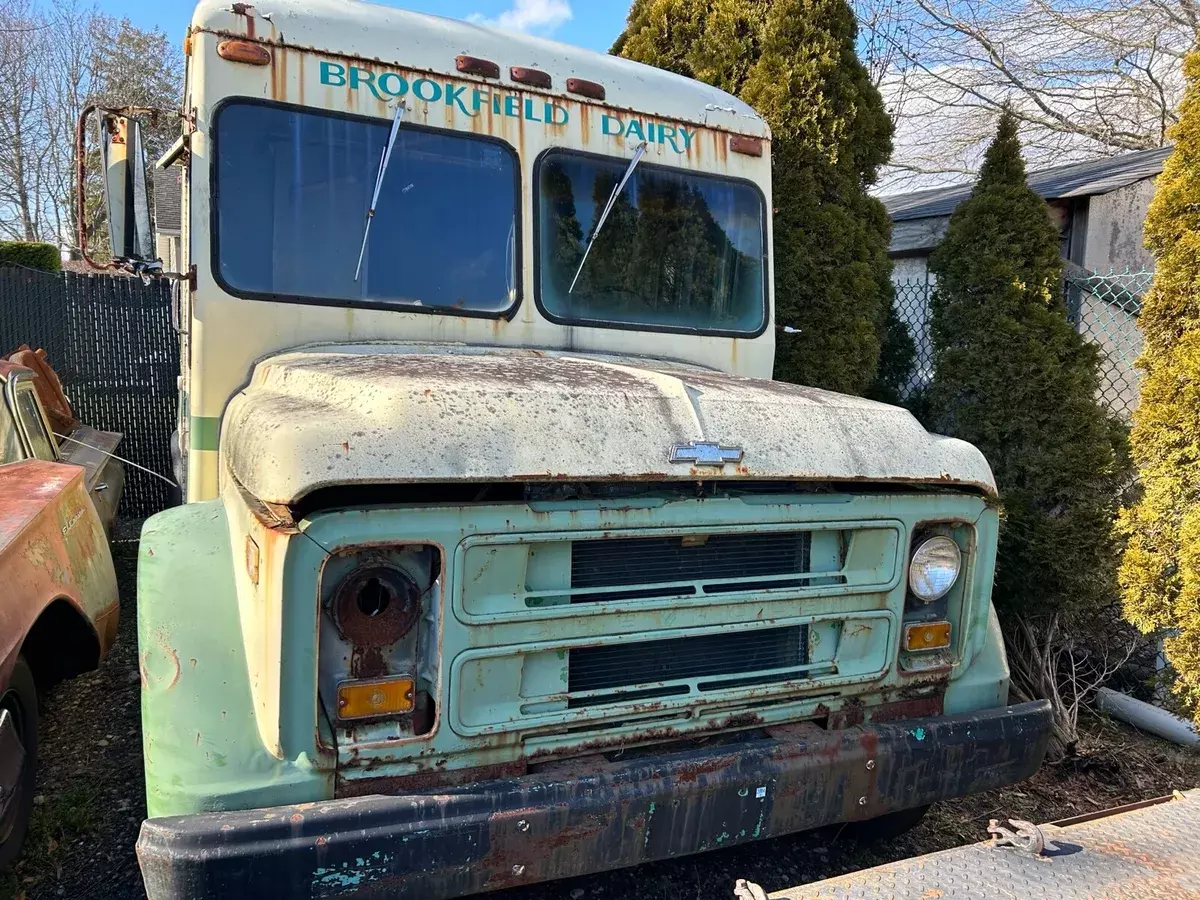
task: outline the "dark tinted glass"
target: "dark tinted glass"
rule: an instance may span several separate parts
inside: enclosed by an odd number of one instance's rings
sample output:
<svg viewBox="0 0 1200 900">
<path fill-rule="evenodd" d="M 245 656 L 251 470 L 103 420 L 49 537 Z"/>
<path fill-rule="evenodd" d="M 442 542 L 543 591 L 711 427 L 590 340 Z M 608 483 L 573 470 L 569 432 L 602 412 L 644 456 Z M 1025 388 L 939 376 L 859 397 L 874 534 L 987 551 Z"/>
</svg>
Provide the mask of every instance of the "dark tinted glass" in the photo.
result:
<svg viewBox="0 0 1200 900">
<path fill-rule="evenodd" d="M 495 142 L 402 126 L 382 185 L 360 281 L 354 277 L 366 216 L 391 123 L 387 120 L 368 121 L 260 104 L 234 103 L 222 108 L 217 119 L 217 257 L 220 276 L 234 291 L 346 302 L 384 303 L 409 308 L 501 313 L 516 303 L 517 166 L 513 151 Z"/>
<path fill-rule="evenodd" d="M 0 465 L 17 461 L 23 458 L 23 451 L 16 425 L 7 410 L 0 401 Z"/>
<path fill-rule="evenodd" d="M 596 159 L 554 152 L 543 159 L 539 172 L 540 303 L 551 316 L 568 320 L 717 332 L 756 333 L 764 324 L 764 224 L 761 195 L 748 184 L 640 164 L 618 198 L 588 256 L 573 292 L 568 290 L 600 214 L 628 164 L 624 161 Z"/>
<path fill-rule="evenodd" d="M 45 427 L 34 392 L 32 387 L 17 388 L 15 395 L 16 411 L 28 436 L 33 454 L 38 459 L 53 461 L 57 458 L 52 440 Z"/>
</svg>

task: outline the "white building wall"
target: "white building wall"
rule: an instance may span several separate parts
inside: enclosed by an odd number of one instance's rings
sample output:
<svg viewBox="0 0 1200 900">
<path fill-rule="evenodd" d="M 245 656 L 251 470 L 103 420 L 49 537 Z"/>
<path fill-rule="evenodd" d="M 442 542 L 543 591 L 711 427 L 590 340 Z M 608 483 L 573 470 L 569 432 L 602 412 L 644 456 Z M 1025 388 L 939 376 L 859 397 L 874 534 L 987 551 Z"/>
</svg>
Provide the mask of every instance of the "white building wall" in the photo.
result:
<svg viewBox="0 0 1200 900">
<path fill-rule="evenodd" d="M 155 236 L 156 248 L 156 254 L 162 262 L 164 271 L 171 272 L 180 272 L 182 264 L 180 251 L 181 247 L 181 237 L 177 234 L 169 234 L 158 231 Z"/>
<path fill-rule="evenodd" d="M 1083 264 L 1089 270 L 1100 273 L 1131 271 L 1153 271 L 1154 265 L 1153 259 L 1143 244 L 1143 227 L 1149 205 L 1154 195 L 1156 179 L 1147 179 L 1104 194 L 1091 197 L 1089 202 L 1087 232 Z"/>
<path fill-rule="evenodd" d="M 919 256 L 905 257 L 893 259 L 893 266 L 892 279 L 894 283 L 899 284 L 909 282 L 922 282 L 933 277 L 928 271 L 928 256 Z"/>
</svg>

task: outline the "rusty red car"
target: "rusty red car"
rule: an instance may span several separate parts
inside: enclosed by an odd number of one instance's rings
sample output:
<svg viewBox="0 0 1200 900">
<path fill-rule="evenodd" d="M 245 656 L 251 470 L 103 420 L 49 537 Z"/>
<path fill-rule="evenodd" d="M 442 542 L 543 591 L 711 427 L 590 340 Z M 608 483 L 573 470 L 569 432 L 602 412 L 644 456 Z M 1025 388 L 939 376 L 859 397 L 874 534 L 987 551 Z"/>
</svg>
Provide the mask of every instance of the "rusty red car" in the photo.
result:
<svg viewBox="0 0 1200 900">
<path fill-rule="evenodd" d="M 106 527 L 119 499 L 121 473 L 107 474 L 109 455 L 93 447 L 86 453 L 88 465 L 75 464 L 59 447 L 34 387 L 32 370 L 0 360 L 0 384 L 5 402 L 0 403 L 0 594 L 0 871 L 16 858 L 25 835 L 32 803 L 38 741 L 38 694 L 51 684 L 97 667 L 114 641 L 118 619 L 118 592 Z"/>
</svg>

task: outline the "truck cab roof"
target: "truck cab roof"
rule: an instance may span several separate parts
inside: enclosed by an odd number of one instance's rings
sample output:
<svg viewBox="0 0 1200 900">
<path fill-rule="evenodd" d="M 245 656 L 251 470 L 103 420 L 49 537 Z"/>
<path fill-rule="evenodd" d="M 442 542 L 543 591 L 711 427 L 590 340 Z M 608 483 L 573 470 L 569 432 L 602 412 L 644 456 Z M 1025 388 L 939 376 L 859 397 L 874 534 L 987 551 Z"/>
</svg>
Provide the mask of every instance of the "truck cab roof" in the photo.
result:
<svg viewBox="0 0 1200 900">
<path fill-rule="evenodd" d="M 551 75 L 552 86 L 548 93 L 566 95 L 567 78 L 585 79 L 604 86 L 604 105 L 627 110 L 654 110 L 658 116 L 735 133 L 770 138 L 769 126 L 752 108 L 734 96 L 702 82 L 636 62 L 529 35 L 446 18 L 351 0 L 274 0 L 265 8 L 219 0 L 202 0 L 193 17 L 190 30 L 245 37 L 285 46 L 389 64 L 402 55 L 405 68 L 438 73 L 454 70 L 457 53 L 487 59 L 500 65 L 500 81 L 530 92 L 530 85 L 512 82 L 510 68 L 516 66 L 534 68 Z"/>
</svg>

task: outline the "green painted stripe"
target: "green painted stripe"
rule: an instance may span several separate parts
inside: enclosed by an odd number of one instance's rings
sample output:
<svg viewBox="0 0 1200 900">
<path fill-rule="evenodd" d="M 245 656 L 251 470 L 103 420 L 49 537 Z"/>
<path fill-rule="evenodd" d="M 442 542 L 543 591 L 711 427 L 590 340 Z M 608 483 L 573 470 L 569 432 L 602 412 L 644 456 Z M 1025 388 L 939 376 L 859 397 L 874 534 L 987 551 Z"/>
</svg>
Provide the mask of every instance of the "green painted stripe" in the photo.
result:
<svg viewBox="0 0 1200 900">
<path fill-rule="evenodd" d="M 190 420 L 190 448 L 194 450 L 215 451 L 219 450 L 219 431 L 220 419 L 216 417 L 198 417 L 192 416 Z"/>
</svg>

